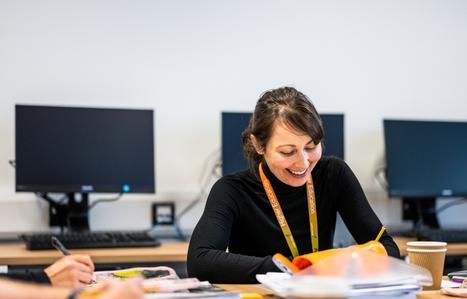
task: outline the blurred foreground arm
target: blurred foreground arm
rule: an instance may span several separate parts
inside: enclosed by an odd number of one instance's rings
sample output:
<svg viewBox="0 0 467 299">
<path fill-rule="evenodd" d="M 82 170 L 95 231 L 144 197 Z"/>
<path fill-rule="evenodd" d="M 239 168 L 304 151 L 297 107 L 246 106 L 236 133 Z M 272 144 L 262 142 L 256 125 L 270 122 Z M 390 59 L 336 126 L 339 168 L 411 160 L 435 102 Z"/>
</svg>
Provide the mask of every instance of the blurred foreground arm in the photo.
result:
<svg viewBox="0 0 467 299">
<path fill-rule="evenodd" d="M 70 298 L 71 290 L 67 288 L 55 287 L 19 282 L 4 279 L 0 279 L 0 299 L 66 299 Z M 95 292 L 90 289 L 90 292 L 84 291 L 78 294 L 73 298 L 80 299 L 92 298 L 95 299 L 143 299 L 144 294 L 143 288 L 140 281 L 128 280 L 130 281 L 120 282 L 115 281 L 109 282 L 105 282 L 101 285 L 95 288 Z"/>
<path fill-rule="evenodd" d="M 70 294 L 70 290 L 65 288 L 55 288 L 48 286 L 34 284 L 28 283 L 17 282 L 10 280 L 4 279 L 0 279 L 0 299 L 66 299 L 69 294 Z"/>
<path fill-rule="evenodd" d="M 134 279 L 122 282 L 118 281 L 107 281 L 102 283 L 89 292 L 88 291 L 84 291 L 76 296 L 76 299 L 84 299 L 88 298 L 99 299 L 143 299 L 144 295 L 144 292 L 141 280 L 132 280 Z M 94 295 L 97 293 L 98 295 Z"/>
</svg>

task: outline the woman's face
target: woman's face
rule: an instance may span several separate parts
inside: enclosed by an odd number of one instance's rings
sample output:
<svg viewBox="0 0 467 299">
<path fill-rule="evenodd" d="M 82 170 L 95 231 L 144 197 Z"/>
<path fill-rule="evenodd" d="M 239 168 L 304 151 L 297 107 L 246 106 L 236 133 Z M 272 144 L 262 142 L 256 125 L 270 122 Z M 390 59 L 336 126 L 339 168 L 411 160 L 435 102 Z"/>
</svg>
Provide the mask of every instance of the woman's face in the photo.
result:
<svg viewBox="0 0 467 299">
<path fill-rule="evenodd" d="M 267 164 L 274 175 L 285 184 L 296 187 L 304 185 L 316 164 L 321 157 L 322 153 L 321 143 L 316 145 L 308 134 L 292 129 L 286 126 L 281 122 L 277 122 L 274 126 L 272 135 L 264 150 L 258 152 L 264 154 L 264 158 Z"/>
</svg>

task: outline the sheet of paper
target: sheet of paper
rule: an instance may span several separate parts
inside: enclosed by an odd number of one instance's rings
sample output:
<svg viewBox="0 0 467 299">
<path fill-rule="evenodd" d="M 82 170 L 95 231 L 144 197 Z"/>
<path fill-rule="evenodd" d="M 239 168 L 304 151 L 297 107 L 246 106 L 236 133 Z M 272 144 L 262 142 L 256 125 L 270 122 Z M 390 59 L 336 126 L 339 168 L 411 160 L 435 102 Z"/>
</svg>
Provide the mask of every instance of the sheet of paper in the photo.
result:
<svg viewBox="0 0 467 299">
<path fill-rule="evenodd" d="M 358 280 L 358 284 L 354 285 L 350 284 L 350 291 L 349 296 L 365 296 L 384 295 L 389 297 L 405 295 L 416 292 L 421 290 L 421 287 L 411 280 L 403 281 L 399 280 L 395 281 L 381 281 L 376 283 L 374 279 L 370 281 L 365 285 L 362 280 Z M 262 275 L 257 275 L 257 280 L 262 284 L 272 290 L 277 296 L 286 297 L 290 292 L 290 280 L 294 278 L 287 273 L 277 272 L 273 272 Z"/>
<path fill-rule="evenodd" d="M 458 287 L 462 284 L 461 283 L 455 282 L 448 280 L 442 280 L 441 285 L 442 289 L 444 287 Z"/>
</svg>

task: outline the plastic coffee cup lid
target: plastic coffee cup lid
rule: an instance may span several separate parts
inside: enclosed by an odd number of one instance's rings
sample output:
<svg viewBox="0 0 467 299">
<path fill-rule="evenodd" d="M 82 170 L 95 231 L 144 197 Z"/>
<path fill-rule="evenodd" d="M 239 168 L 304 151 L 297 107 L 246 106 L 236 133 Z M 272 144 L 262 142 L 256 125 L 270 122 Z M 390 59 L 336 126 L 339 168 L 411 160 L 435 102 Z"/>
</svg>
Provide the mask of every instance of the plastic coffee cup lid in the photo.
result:
<svg viewBox="0 0 467 299">
<path fill-rule="evenodd" d="M 437 247 L 446 247 L 447 245 L 447 243 L 445 242 L 431 241 L 412 241 L 407 243 L 406 245 L 409 247 L 416 247 L 420 248 L 425 247 L 432 247 L 430 248 Z"/>
</svg>

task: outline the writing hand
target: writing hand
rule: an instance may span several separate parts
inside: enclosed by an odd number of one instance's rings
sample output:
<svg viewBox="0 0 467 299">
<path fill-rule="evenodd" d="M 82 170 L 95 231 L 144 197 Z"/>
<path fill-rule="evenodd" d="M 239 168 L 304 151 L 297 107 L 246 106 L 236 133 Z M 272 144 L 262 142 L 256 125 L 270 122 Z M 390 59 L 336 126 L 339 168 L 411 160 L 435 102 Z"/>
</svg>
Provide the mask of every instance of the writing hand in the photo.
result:
<svg viewBox="0 0 467 299">
<path fill-rule="evenodd" d="M 44 270 L 51 282 L 52 286 L 58 286 L 70 288 L 75 288 L 86 285 L 92 280 L 94 269 L 94 265 L 90 257 L 86 255 L 69 255 L 61 258 L 51 265 Z"/>
</svg>

